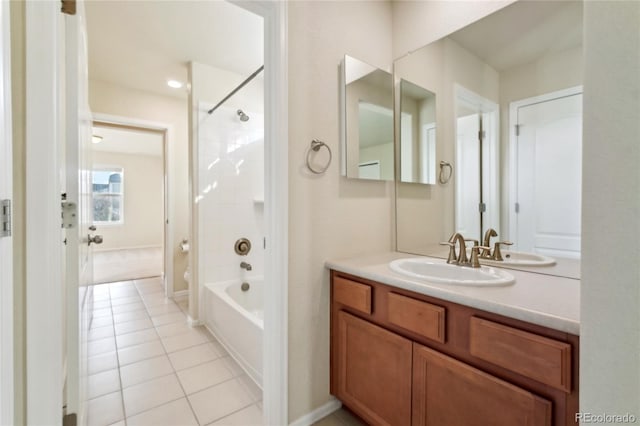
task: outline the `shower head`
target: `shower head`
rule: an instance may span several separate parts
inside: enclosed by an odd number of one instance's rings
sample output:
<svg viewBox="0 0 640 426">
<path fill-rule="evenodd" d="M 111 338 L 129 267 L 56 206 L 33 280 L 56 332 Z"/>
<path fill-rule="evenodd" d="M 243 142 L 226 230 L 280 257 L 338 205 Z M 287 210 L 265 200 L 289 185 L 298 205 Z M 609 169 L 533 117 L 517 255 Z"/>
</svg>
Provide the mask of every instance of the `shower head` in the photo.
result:
<svg viewBox="0 0 640 426">
<path fill-rule="evenodd" d="M 244 122 L 248 121 L 249 120 L 249 116 L 244 113 L 241 109 L 238 109 L 237 111 L 237 115 L 239 116 L 241 121 Z"/>
</svg>

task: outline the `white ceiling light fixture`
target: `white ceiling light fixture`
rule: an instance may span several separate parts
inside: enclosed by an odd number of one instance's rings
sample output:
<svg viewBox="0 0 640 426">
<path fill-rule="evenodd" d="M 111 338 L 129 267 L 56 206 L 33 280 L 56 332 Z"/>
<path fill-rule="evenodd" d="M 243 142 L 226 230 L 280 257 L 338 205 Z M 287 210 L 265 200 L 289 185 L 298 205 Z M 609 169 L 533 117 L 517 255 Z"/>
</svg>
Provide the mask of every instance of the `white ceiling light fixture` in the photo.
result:
<svg viewBox="0 0 640 426">
<path fill-rule="evenodd" d="M 92 135 L 92 142 L 93 144 L 97 144 L 101 142 L 103 139 L 103 137 L 98 135 Z"/>
<path fill-rule="evenodd" d="M 171 80 L 167 80 L 167 85 L 170 87 L 175 89 L 179 89 L 183 87 L 184 83 L 179 81 L 170 79 Z"/>
</svg>

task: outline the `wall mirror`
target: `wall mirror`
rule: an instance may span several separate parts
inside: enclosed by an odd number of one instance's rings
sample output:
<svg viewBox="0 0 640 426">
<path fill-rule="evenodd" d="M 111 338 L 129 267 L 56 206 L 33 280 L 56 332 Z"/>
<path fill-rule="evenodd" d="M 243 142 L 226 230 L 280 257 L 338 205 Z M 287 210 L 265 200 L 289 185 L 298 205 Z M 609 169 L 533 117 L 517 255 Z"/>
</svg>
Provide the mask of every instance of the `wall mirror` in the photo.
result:
<svg viewBox="0 0 640 426">
<path fill-rule="evenodd" d="M 436 143 L 437 160 L 451 162 L 455 171 L 450 183 L 416 188 L 399 181 L 396 186 L 397 249 L 404 252 L 447 257 L 438 243 L 447 240 L 455 230 L 469 238 L 481 240 L 488 229 L 495 229 L 499 235 L 491 241 L 512 241 L 509 251 L 539 254 L 556 260 L 552 266 L 504 264 L 500 266 L 579 279 L 581 197 L 582 95 L 582 1 L 546 2 L 518 1 L 446 37 L 421 48 L 395 61 L 394 74 L 396 80 L 407 79 L 438 94 L 436 105 L 438 136 Z"/>
<path fill-rule="evenodd" d="M 400 86 L 400 181 L 412 183 L 435 184 L 436 170 L 436 94 L 407 80 L 401 79 Z"/>
<path fill-rule="evenodd" d="M 350 178 L 354 178 L 374 180 L 394 180 L 394 170 L 393 85 L 392 75 L 387 72 L 352 57 L 345 55 L 341 70 L 343 82 L 342 87 L 343 124 L 342 161 L 342 174 Z"/>
</svg>

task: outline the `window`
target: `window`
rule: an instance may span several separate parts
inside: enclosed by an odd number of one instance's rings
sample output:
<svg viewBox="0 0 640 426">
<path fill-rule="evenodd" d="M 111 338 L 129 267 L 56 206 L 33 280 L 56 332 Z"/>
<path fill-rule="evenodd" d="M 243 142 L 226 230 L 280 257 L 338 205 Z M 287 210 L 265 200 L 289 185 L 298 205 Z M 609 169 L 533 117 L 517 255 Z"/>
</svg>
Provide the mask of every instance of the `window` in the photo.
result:
<svg viewBox="0 0 640 426">
<path fill-rule="evenodd" d="M 95 168 L 92 173 L 93 209 L 93 219 L 95 223 L 112 224 L 122 224 L 124 220 L 123 199 L 123 168 Z"/>
</svg>

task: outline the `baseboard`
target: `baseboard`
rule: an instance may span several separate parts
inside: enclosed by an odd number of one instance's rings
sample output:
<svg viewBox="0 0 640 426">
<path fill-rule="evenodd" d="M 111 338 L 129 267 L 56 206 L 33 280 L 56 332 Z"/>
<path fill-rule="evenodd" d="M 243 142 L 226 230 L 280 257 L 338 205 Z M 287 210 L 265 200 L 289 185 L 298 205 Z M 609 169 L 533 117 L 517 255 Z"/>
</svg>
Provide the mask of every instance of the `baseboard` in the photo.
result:
<svg viewBox="0 0 640 426">
<path fill-rule="evenodd" d="M 105 248 L 97 248 L 92 251 L 100 253 L 103 252 L 110 252 L 114 251 L 131 250 L 137 250 L 154 249 L 158 249 L 162 250 L 163 247 L 160 245 L 150 245 L 146 246 L 131 246 L 125 247 L 109 248 L 103 249 Z"/>
<path fill-rule="evenodd" d="M 190 317 L 192 316 L 188 316 L 188 325 L 192 327 L 198 326 L 202 326 L 203 324 L 204 323 L 200 320 L 195 320 Z"/>
<path fill-rule="evenodd" d="M 330 401 L 325 404 L 306 414 L 300 417 L 293 422 L 288 425 L 290 426 L 309 426 L 329 415 L 335 411 L 341 408 L 342 405 L 340 401 L 333 397 Z"/>
<path fill-rule="evenodd" d="M 174 300 L 179 300 L 187 298 L 189 295 L 189 290 L 187 289 L 184 290 L 176 291 L 175 290 L 173 296 Z"/>
</svg>

